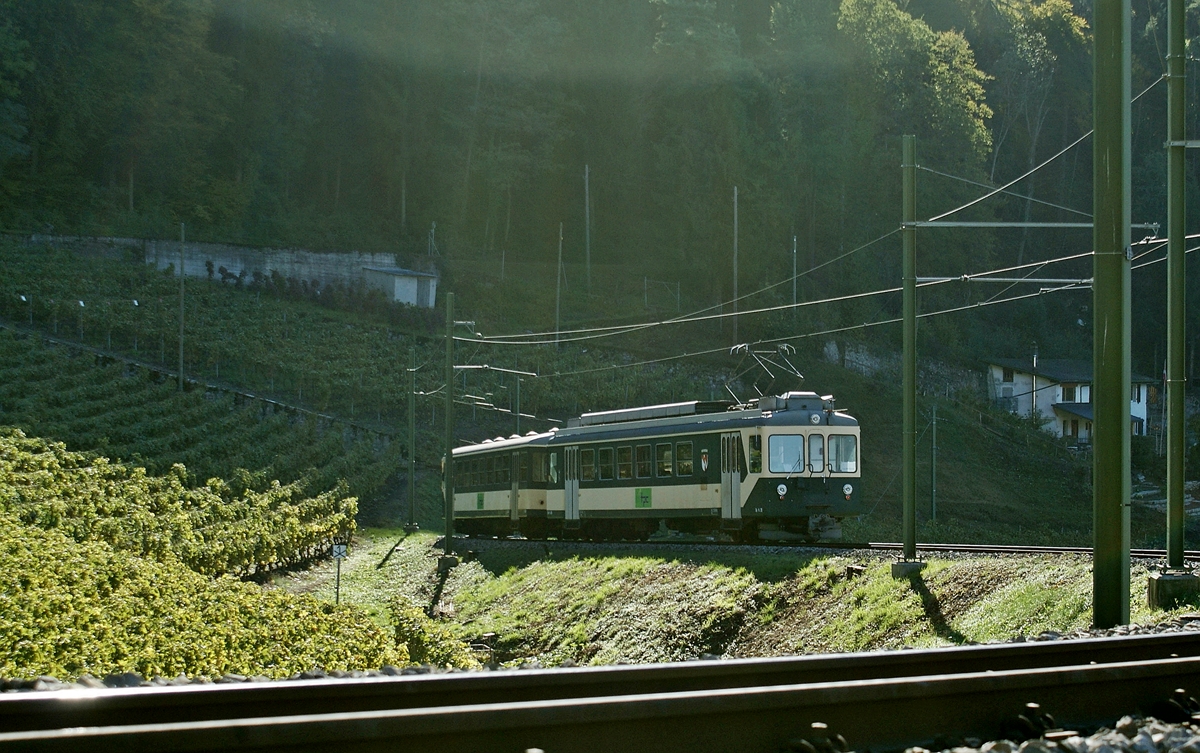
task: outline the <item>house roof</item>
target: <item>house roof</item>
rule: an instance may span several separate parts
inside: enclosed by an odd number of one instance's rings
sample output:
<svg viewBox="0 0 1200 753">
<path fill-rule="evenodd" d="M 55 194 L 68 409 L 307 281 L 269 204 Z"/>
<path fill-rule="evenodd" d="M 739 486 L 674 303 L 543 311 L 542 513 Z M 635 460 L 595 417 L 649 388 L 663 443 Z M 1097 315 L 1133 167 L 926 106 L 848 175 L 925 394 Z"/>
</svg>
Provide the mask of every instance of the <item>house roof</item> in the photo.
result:
<svg viewBox="0 0 1200 753">
<path fill-rule="evenodd" d="M 363 270 L 387 274 L 404 277 L 419 277 L 438 278 L 438 274 L 412 270 L 396 267 L 385 267 L 363 266 Z"/>
<path fill-rule="evenodd" d="M 1045 359 L 1039 358 L 1036 371 L 1038 376 L 1060 383 L 1091 383 L 1093 379 L 1093 363 L 1088 359 Z M 1031 359 L 1001 359 L 990 359 L 989 364 L 1032 374 L 1034 370 Z M 1150 377 L 1134 373 L 1130 375 L 1132 383 L 1152 384 L 1158 381 Z"/>
<path fill-rule="evenodd" d="M 1051 407 L 1055 410 L 1093 422 L 1093 403 L 1069 403 L 1065 402 L 1053 404 Z M 1131 414 L 1130 419 L 1139 424 L 1144 423 L 1144 419 Z"/>
</svg>

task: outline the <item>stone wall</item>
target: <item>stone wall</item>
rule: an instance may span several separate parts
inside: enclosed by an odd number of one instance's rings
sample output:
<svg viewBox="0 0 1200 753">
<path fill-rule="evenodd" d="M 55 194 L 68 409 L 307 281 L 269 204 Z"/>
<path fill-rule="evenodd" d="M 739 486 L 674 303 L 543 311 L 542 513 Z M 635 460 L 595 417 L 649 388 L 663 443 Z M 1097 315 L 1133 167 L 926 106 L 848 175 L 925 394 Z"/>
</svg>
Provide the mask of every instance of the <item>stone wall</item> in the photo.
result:
<svg viewBox="0 0 1200 753">
<path fill-rule="evenodd" d="M 316 280 L 323 285 L 335 282 L 343 285 L 357 282 L 374 283 L 363 270 L 364 266 L 394 268 L 402 265 L 392 253 L 320 253 L 297 249 L 263 248 L 200 242 L 187 242 L 183 244 L 183 269 L 186 276 L 208 278 L 210 262 L 215 275 L 222 266 L 232 275 L 237 276 L 244 272 L 248 281 L 256 271 L 267 277 L 276 272 L 285 277 L 308 281 Z M 165 269 L 169 266 L 180 267 L 180 241 L 108 237 L 64 236 L 36 234 L 28 238 L 30 244 L 46 244 L 98 255 L 121 256 L 133 252 L 158 269 Z M 390 281 L 384 291 L 390 296 L 394 293 Z"/>
<path fill-rule="evenodd" d="M 919 393 L 925 395 L 937 395 L 951 397 L 980 399 L 986 397 L 984 367 L 976 371 L 951 366 L 942 362 L 919 358 L 917 380 Z M 830 340 L 824 345 L 823 354 L 827 361 L 840 364 L 849 369 L 865 376 L 891 382 L 899 386 L 901 379 L 901 356 L 900 352 L 873 353 L 860 344 L 834 341 Z"/>
</svg>

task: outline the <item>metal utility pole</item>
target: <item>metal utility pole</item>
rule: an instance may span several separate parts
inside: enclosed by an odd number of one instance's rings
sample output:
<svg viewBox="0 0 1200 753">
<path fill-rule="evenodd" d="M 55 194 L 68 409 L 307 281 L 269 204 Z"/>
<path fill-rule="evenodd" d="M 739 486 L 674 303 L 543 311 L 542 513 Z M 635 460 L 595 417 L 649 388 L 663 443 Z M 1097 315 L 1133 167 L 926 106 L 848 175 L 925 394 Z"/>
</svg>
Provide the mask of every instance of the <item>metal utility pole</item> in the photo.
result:
<svg viewBox="0 0 1200 753">
<path fill-rule="evenodd" d="M 1166 388 L 1167 430 L 1167 563 L 1170 569 L 1182 569 L 1184 565 L 1184 499 L 1185 287 L 1185 47 L 1185 23 L 1184 0 L 1168 0 L 1168 150 L 1167 179 L 1168 183 L 1167 324 L 1167 384 Z"/>
<path fill-rule="evenodd" d="M 452 540 L 454 533 L 454 464 L 452 451 L 454 447 L 454 379 L 455 375 L 454 362 L 454 293 L 447 293 L 446 303 L 445 368 L 445 432 L 444 443 L 445 449 L 443 479 L 444 487 L 444 506 L 445 520 L 444 555 L 451 556 L 453 548 Z"/>
<path fill-rule="evenodd" d="M 1185 115 L 1186 65 L 1185 0 L 1168 0 L 1167 11 L 1168 20 L 1167 193 L 1168 200 L 1167 303 L 1166 425 L 1167 479 L 1167 569 L 1150 575 L 1147 594 L 1149 607 L 1169 609 L 1176 606 L 1182 597 L 1191 596 L 1200 591 L 1200 577 L 1187 569 L 1184 557 L 1185 513 L 1184 509 L 1185 395 L 1185 364 L 1186 350 L 1185 327 L 1186 286 L 1185 271 L 1185 149 L 1200 145 L 1186 140 Z"/>
<path fill-rule="evenodd" d="M 515 421 L 516 419 L 515 432 L 520 436 L 520 422 L 521 412 L 520 389 L 521 379 L 519 375 L 516 378 L 516 393 L 515 398 L 516 402 Z"/>
<path fill-rule="evenodd" d="M 408 370 L 408 431 L 409 435 L 408 454 L 408 521 L 404 530 L 409 533 L 417 531 L 419 527 L 415 520 L 415 449 L 416 445 L 415 430 L 415 400 L 416 396 L 415 383 L 415 375 L 417 367 L 415 346 L 410 346 L 410 364 Z"/>
<path fill-rule="evenodd" d="M 936 521 L 937 507 L 936 482 L 937 478 L 936 474 L 937 452 L 938 448 L 937 441 L 937 406 L 935 402 L 932 407 L 932 427 L 931 450 L 931 521 Z"/>
<path fill-rule="evenodd" d="M 585 165 L 585 252 L 586 278 L 587 293 L 591 294 L 590 238 L 590 169 L 588 165 Z"/>
<path fill-rule="evenodd" d="M 178 378 L 178 389 L 181 393 L 184 389 L 184 329 L 185 313 L 184 300 L 185 260 L 184 255 L 185 233 L 185 224 L 180 222 L 180 267 L 179 271 L 180 277 L 179 300 L 180 307 L 179 318 Z"/>
<path fill-rule="evenodd" d="M 733 343 L 738 344 L 738 190 L 735 184 L 733 194 L 733 312 L 732 321 Z"/>
<path fill-rule="evenodd" d="M 1094 191 L 1094 282 L 1093 507 L 1094 521 L 1093 620 L 1098 629 L 1129 623 L 1130 571 L 1130 340 L 1131 324 L 1130 247 L 1131 0 L 1097 0 L 1094 6 L 1094 70 L 1093 87 L 1094 121 L 1093 153 Z"/>
<path fill-rule="evenodd" d="M 906 575 L 919 566 L 916 562 L 916 284 L 915 256 L 916 174 L 915 135 L 904 135 L 902 145 L 902 237 L 903 241 L 902 262 L 902 433 L 902 530 L 903 560 L 893 565 L 893 573 Z"/>
<path fill-rule="evenodd" d="M 555 325 L 555 335 L 556 349 L 559 345 L 559 340 L 561 300 L 562 259 L 563 225 L 560 221 L 558 241 L 558 257 L 556 271 L 556 302 Z"/>
<path fill-rule="evenodd" d="M 797 236 L 793 235 L 793 242 L 792 265 L 793 269 L 792 282 L 793 304 L 793 318 L 796 318 L 798 300 L 797 299 Z"/>
</svg>

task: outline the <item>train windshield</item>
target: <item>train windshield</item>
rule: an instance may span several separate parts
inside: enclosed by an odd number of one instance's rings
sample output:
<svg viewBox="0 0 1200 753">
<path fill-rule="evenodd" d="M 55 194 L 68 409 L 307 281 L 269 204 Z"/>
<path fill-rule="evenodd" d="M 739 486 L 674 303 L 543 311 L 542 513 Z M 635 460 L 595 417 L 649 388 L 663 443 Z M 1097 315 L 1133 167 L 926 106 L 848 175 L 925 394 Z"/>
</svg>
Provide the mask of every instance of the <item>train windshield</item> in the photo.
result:
<svg viewBox="0 0 1200 753">
<path fill-rule="evenodd" d="M 836 473 L 853 473 L 857 471 L 857 438 L 852 435 L 830 435 L 829 440 L 829 453 L 830 471 Z"/>
<path fill-rule="evenodd" d="M 804 468 L 803 435 L 774 435 L 769 437 L 769 469 L 771 473 L 777 473 L 788 474 L 802 472 Z"/>
</svg>

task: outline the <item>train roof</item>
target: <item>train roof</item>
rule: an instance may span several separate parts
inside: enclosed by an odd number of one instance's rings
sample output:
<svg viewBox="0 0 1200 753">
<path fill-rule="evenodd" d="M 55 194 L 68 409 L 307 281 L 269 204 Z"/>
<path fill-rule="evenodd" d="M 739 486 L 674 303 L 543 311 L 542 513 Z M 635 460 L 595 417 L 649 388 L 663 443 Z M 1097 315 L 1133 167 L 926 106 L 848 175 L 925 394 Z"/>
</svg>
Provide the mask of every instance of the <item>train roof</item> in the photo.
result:
<svg viewBox="0 0 1200 753">
<path fill-rule="evenodd" d="M 570 419 L 566 427 L 541 433 L 530 432 L 524 436 L 513 436 L 455 448 L 454 455 L 464 455 L 503 449 L 656 436 L 668 433 L 736 430 L 748 425 L 787 426 L 858 426 L 857 419 L 835 409 L 833 398 L 812 392 L 791 392 L 778 396 L 765 396 L 747 404 L 736 404 L 725 401 L 693 401 L 585 414 L 577 419 Z"/>
</svg>

